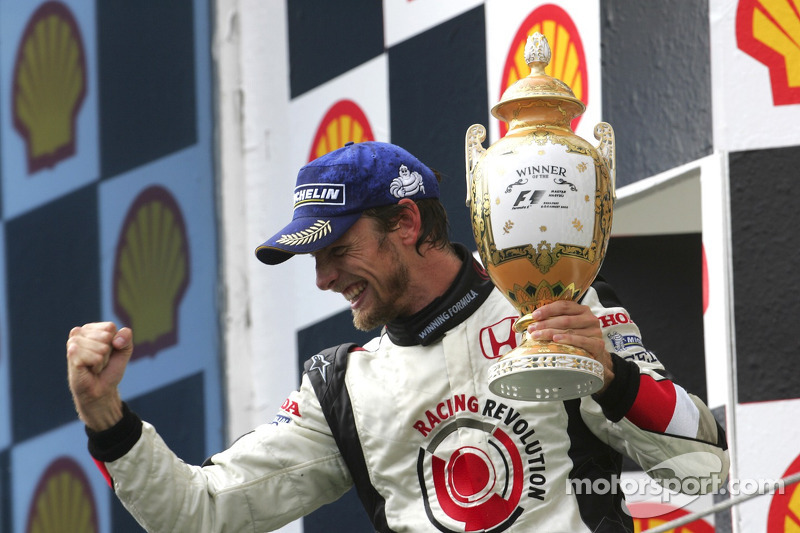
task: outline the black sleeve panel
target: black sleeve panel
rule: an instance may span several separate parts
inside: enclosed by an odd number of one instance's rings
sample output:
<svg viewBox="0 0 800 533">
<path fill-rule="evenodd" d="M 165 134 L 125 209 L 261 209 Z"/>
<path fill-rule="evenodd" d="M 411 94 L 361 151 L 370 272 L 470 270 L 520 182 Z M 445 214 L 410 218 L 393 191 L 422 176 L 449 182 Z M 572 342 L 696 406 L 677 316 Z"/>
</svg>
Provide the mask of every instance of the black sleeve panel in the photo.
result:
<svg viewBox="0 0 800 533">
<path fill-rule="evenodd" d="M 123 417 L 117 424 L 110 428 L 99 432 L 84 428 L 89 439 L 88 444 L 89 451 L 93 458 L 103 462 L 112 462 L 124 456 L 138 441 L 142 433 L 142 421 L 123 401 Z"/>
<path fill-rule="evenodd" d="M 611 285 L 607 282 L 601 276 L 597 276 L 591 286 L 594 288 L 597 293 L 599 300 L 604 307 L 624 307 L 622 304 L 620 299 Z"/>
<path fill-rule="evenodd" d="M 606 390 L 601 394 L 596 394 L 592 396 L 601 407 L 604 414 L 611 422 L 618 422 L 627 414 L 637 397 L 640 383 L 639 367 L 634 362 L 624 360 L 615 353 L 611 353 L 613 364 L 614 378 Z"/>
<path fill-rule="evenodd" d="M 314 356 L 305 363 L 305 372 L 312 384 L 334 438 L 351 475 L 358 495 L 371 520 L 376 532 L 391 533 L 385 513 L 385 500 L 372 485 L 355 424 L 351 403 L 345 382 L 347 363 L 351 351 L 359 349 L 355 344 L 349 343 L 326 349 Z M 324 358 L 330 365 L 319 365 L 319 357 Z"/>
</svg>

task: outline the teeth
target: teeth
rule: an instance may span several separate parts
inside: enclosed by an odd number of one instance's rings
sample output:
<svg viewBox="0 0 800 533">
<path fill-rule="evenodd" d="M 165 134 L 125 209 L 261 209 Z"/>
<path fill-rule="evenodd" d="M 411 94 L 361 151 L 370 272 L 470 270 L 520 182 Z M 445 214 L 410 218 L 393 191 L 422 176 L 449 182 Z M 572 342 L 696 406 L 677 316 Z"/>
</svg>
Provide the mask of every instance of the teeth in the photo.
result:
<svg viewBox="0 0 800 533">
<path fill-rule="evenodd" d="M 350 302 L 354 301 L 366 288 L 366 283 L 362 282 L 357 285 L 351 286 L 346 291 L 342 293 L 345 298 Z"/>
</svg>

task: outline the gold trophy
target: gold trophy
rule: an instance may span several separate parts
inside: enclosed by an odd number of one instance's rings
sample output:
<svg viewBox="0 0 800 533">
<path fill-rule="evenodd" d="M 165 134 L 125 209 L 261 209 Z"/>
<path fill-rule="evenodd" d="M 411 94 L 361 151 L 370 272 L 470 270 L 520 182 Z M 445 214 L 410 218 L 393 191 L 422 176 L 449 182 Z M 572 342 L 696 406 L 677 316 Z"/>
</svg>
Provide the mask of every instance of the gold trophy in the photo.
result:
<svg viewBox="0 0 800 533">
<path fill-rule="evenodd" d="M 491 111 L 493 116 L 508 123 L 508 134 L 485 150 L 481 144 L 487 134 L 481 124 L 471 125 L 466 134 L 467 205 L 470 209 L 472 226 L 479 253 L 492 281 L 521 314 L 513 328 L 523 335 L 523 342 L 498 360 L 489 370 L 489 387 L 492 392 L 503 397 L 534 401 L 565 400 L 592 394 L 603 386 L 603 366 L 581 349 L 559 343 L 534 340 L 527 335 L 526 329 L 533 321 L 531 315 L 538 307 L 557 300 L 579 300 L 590 286 L 599 271 L 610 238 L 615 190 L 614 132 L 608 123 L 599 123 L 593 132 L 600 143 L 596 148 L 573 132 L 570 121 L 585 111 L 585 106 L 565 83 L 544 73 L 551 56 L 548 42 L 541 33 L 533 33 L 526 43 L 525 58 L 532 72 L 508 88 Z"/>
</svg>

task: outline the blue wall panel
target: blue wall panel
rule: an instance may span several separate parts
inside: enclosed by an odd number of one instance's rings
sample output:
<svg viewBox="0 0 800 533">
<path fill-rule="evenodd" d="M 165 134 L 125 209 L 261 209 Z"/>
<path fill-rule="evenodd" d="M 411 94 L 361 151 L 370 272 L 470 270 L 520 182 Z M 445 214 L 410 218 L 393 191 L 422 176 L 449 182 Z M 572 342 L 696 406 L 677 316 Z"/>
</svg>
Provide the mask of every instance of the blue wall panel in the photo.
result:
<svg viewBox="0 0 800 533">
<path fill-rule="evenodd" d="M 158 423 L 165 438 L 187 461 L 198 462 L 223 447 L 222 393 L 217 312 L 218 263 L 213 148 L 213 103 L 210 6 L 209 0 L 91 2 L 83 0 L 16 2 L 0 1 L 0 305 L 0 532 L 26 533 L 38 518 L 50 478 L 61 471 L 80 487 L 101 533 L 142 530 L 128 521 L 89 457 L 82 425 L 77 419 L 67 385 L 64 346 L 71 327 L 104 319 L 135 326 L 134 341 L 138 349 L 120 388 L 124 398 L 148 419 Z M 121 266 L 120 257 L 131 251 L 132 233 L 146 226 L 173 229 L 178 238 L 166 248 L 158 233 L 140 233 L 145 267 L 156 273 L 145 282 L 131 281 L 138 272 Z M 182 255 L 184 266 L 173 280 L 159 278 L 164 252 Z M 118 306 L 124 283 L 141 299 Z M 43 46 L 45 38 L 63 43 L 60 48 Z"/>
</svg>

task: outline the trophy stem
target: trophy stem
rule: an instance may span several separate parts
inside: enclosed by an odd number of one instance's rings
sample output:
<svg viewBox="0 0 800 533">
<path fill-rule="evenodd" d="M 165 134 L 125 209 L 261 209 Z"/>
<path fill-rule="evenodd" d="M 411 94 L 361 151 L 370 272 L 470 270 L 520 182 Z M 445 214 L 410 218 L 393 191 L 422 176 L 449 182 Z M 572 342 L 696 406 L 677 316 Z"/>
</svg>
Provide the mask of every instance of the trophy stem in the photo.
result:
<svg viewBox="0 0 800 533">
<path fill-rule="evenodd" d="M 528 327 L 536 322 L 532 317 L 532 313 L 528 313 L 519 317 L 515 322 L 513 326 L 517 333 L 522 333 L 526 339 L 527 335 L 526 331 Z"/>
</svg>

